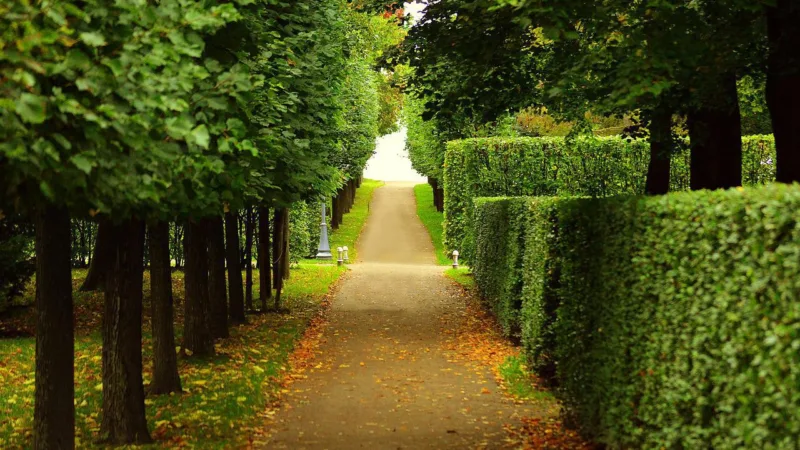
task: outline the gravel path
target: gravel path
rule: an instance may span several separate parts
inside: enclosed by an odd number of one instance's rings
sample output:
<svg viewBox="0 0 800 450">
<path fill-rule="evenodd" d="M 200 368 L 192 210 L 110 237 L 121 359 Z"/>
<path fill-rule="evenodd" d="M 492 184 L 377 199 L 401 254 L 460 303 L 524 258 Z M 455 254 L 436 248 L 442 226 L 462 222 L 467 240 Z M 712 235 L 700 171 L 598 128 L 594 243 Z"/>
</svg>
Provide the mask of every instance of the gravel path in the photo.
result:
<svg viewBox="0 0 800 450">
<path fill-rule="evenodd" d="M 459 360 L 446 346 L 448 332 L 455 328 L 464 312 L 464 302 L 454 284 L 443 276 L 443 268 L 436 265 L 430 237 L 417 217 L 412 183 L 389 183 L 375 192 L 368 221 L 358 245 L 361 260 L 354 264 L 337 291 L 320 346 L 318 359 L 306 378 L 295 383 L 271 426 L 274 432 L 266 448 L 315 449 L 343 449 L 364 448 L 381 449 L 502 448 L 507 440 L 504 424 L 518 422 L 519 416 L 536 414 L 524 405 L 516 405 L 500 392 L 492 374 L 485 368 Z"/>
</svg>

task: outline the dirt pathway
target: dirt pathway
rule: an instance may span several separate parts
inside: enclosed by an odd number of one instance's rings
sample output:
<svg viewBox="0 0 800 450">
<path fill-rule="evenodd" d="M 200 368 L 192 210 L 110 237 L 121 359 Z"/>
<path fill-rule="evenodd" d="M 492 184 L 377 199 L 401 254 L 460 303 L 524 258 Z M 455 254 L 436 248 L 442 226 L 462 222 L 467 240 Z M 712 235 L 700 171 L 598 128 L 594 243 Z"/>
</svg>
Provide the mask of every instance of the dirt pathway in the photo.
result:
<svg viewBox="0 0 800 450">
<path fill-rule="evenodd" d="M 307 378 L 295 383 L 271 426 L 275 431 L 266 448 L 317 449 L 339 449 L 502 448 L 506 442 L 504 424 L 517 422 L 521 415 L 536 415 L 532 411 L 505 398 L 490 372 L 485 368 L 462 361 L 447 349 L 446 340 L 464 313 L 463 299 L 458 299 L 458 290 L 443 274 L 443 267 L 436 266 L 429 236 L 417 217 L 412 184 L 389 183 L 375 192 L 368 222 L 359 242 L 360 261 L 354 265 L 336 294 L 314 368 L 307 372 Z"/>
</svg>

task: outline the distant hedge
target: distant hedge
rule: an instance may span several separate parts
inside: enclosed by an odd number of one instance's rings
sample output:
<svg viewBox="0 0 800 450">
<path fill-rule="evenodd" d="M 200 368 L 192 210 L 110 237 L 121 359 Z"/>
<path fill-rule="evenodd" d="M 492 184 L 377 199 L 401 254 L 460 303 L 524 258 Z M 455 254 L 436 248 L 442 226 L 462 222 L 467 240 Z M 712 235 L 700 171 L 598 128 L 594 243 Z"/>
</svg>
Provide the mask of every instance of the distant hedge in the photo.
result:
<svg viewBox="0 0 800 450">
<path fill-rule="evenodd" d="M 620 194 L 643 194 L 649 156 L 648 142 L 614 137 L 601 138 L 583 137 L 570 140 L 557 137 L 539 138 L 478 138 L 448 142 L 444 174 L 445 196 L 445 246 L 447 251 L 458 249 L 466 259 L 471 259 L 472 237 L 466 235 L 474 197 L 545 195 L 601 197 Z M 775 148 L 772 136 L 749 136 L 743 139 L 743 179 L 746 185 L 761 184 L 775 179 Z M 689 167 L 687 146 L 682 140 L 679 151 L 672 158 L 671 191 L 687 190 L 689 186 Z"/>
<path fill-rule="evenodd" d="M 588 435 L 613 448 L 756 448 L 795 449 L 800 438 L 800 313 L 800 186 L 771 185 L 767 187 L 678 193 L 656 197 L 483 199 L 476 202 L 476 278 L 483 292 L 502 292 L 511 284 L 521 295 L 521 309 L 503 313 L 520 318 L 523 344 L 529 360 L 540 372 L 551 374 L 566 407 Z M 515 272 L 514 266 L 492 267 L 488 265 L 518 264 L 519 257 L 500 258 L 486 252 L 492 241 L 519 246 L 508 253 L 522 256 L 522 282 L 514 275 L 499 277 L 503 270 Z M 525 239 L 514 241 L 515 227 L 522 228 Z M 519 304 L 511 298 L 500 303 Z"/>
</svg>

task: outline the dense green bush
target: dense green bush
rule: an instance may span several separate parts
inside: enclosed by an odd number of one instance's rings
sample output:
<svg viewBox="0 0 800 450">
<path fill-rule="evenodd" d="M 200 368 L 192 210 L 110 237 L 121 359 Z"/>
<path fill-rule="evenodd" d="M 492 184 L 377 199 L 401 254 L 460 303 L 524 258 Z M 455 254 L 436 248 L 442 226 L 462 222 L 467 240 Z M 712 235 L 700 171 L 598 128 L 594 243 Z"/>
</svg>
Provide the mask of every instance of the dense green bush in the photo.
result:
<svg viewBox="0 0 800 450">
<path fill-rule="evenodd" d="M 796 448 L 800 431 L 796 411 L 800 398 L 800 306 L 797 295 L 800 290 L 800 186 L 773 185 L 761 188 L 677 193 L 659 197 L 618 196 L 604 199 L 527 199 L 527 207 L 515 210 L 525 222 L 522 327 L 523 340 L 528 358 L 538 367 L 556 367 L 555 380 L 568 411 L 589 435 L 613 448 Z M 476 218 L 490 218 L 496 202 L 479 200 Z M 490 233 L 476 232 L 478 249 Z"/>
<path fill-rule="evenodd" d="M 445 246 L 448 251 L 459 249 L 467 260 L 471 257 L 473 237 L 466 234 L 471 217 L 472 199 L 476 197 L 514 196 L 531 195 L 589 196 L 600 197 L 621 194 L 639 194 L 644 192 L 649 150 L 646 141 L 610 137 L 606 138 L 583 137 L 571 139 L 556 137 L 538 138 L 478 138 L 448 142 L 444 173 L 445 193 Z M 761 184 L 774 179 L 775 146 L 772 136 L 748 136 L 743 141 L 743 178 L 746 185 Z M 689 166 L 687 146 L 681 141 L 679 151 L 672 157 L 671 190 L 678 191 L 689 189 Z"/>
<path fill-rule="evenodd" d="M 0 313 L 12 305 L 12 300 L 23 292 L 25 285 L 33 274 L 35 267 L 33 255 L 33 226 L 18 215 L 4 218 L 0 214 Z"/>
<path fill-rule="evenodd" d="M 481 297 L 492 308 L 506 336 L 519 337 L 519 314 L 521 303 L 523 245 L 525 236 L 527 198 L 480 198 L 475 200 L 476 207 L 475 256 L 472 269 Z"/>
</svg>

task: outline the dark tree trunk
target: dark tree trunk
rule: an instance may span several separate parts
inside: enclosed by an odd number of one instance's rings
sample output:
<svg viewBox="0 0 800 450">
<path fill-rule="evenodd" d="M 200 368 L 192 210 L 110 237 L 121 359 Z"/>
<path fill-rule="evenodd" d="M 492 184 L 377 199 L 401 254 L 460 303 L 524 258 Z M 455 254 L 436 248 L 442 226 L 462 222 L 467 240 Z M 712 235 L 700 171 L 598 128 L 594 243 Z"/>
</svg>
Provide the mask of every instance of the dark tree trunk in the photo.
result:
<svg viewBox="0 0 800 450">
<path fill-rule="evenodd" d="M 208 226 L 209 238 L 208 245 L 209 267 L 209 290 L 210 312 L 210 327 L 213 338 L 225 338 L 229 336 L 228 321 L 227 292 L 225 269 L 224 229 L 222 216 L 218 215 L 208 219 Z"/>
<path fill-rule="evenodd" d="M 246 304 L 246 308 L 249 312 L 254 310 L 253 299 L 253 272 L 252 261 L 253 229 L 253 215 L 252 208 L 248 208 L 245 215 L 246 219 L 245 230 L 245 251 L 246 283 L 245 292 Z"/>
<path fill-rule="evenodd" d="M 338 215 L 337 210 L 338 212 L 338 194 L 332 197 L 332 203 L 330 211 L 331 217 L 331 229 L 336 230 L 339 226 Z"/>
<path fill-rule="evenodd" d="M 146 422 L 142 373 L 142 320 L 143 258 L 145 229 L 144 222 L 137 219 L 131 219 L 120 225 L 113 225 L 108 228 L 114 244 L 113 259 L 106 283 L 102 333 L 103 339 L 102 362 L 103 391 L 101 433 L 107 442 L 114 445 L 131 444 L 143 444 L 152 442 Z"/>
<path fill-rule="evenodd" d="M 707 189 L 724 189 L 741 185 L 742 171 L 741 120 L 736 87 L 736 79 L 734 75 L 728 75 L 718 80 L 719 91 L 714 98 L 714 102 L 690 110 L 687 116 L 691 147 L 690 162 L 690 186 L 692 190 Z"/>
<path fill-rule="evenodd" d="M 66 209 L 48 206 L 36 215 L 36 334 L 34 436 L 33 448 L 38 450 L 55 449 L 71 449 L 75 447 L 74 434 L 74 338 L 72 285 L 70 261 L 70 216 Z"/>
<path fill-rule="evenodd" d="M 346 213 L 349 213 L 354 203 L 355 193 L 354 180 L 348 180 L 347 185 L 346 183 L 347 206 L 345 210 Z"/>
<path fill-rule="evenodd" d="M 183 348 L 198 356 L 208 356 L 214 354 L 213 338 L 210 327 L 210 312 L 208 288 L 208 221 L 202 220 L 197 222 L 191 221 L 186 224 L 186 242 L 185 297 L 185 318 L 183 338 Z"/>
<path fill-rule="evenodd" d="M 777 0 L 776 5 L 766 8 L 769 48 L 766 92 L 767 102 L 771 117 L 776 148 L 776 180 L 785 183 L 800 182 L 800 3 L 796 0 Z"/>
<path fill-rule="evenodd" d="M 244 299 L 239 238 L 238 213 L 228 212 L 225 216 L 226 246 L 226 256 L 228 276 L 230 304 L 229 317 L 234 324 L 242 324 L 246 322 L 244 303 Z"/>
<path fill-rule="evenodd" d="M 260 268 L 259 272 L 261 312 L 266 312 L 267 308 L 267 300 L 272 298 L 272 286 L 270 273 L 271 269 L 270 240 L 270 227 L 269 208 L 261 206 L 258 210 L 259 219 L 258 224 L 259 246 L 259 264 Z"/>
<path fill-rule="evenodd" d="M 165 221 L 159 221 L 149 227 L 149 251 L 151 259 L 150 270 L 152 327 L 153 343 L 153 377 L 149 387 L 149 393 L 155 395 L 165 394 L 182 391 L 175 350 L 173 298 L 169 246 L 169 223 Z"/>
<path fill-rule="evenodd" d="M 345 209 L 346 201 L 345 188 L 343 187 L 338 190 L 338 205 L 337 212 L 338 218 L 337 220 L 340 225 L 343 224 L 343 218 Z"/>
<path fill-rule="evenodd" d="M 283 256 L 285 249 L 283 248 L 284 240 L 283 236 L 285 223 L 284 216 L 287 210 L 284 208 L 275 208 L 275 212 L 273 224 L 273 229 L 274 233 L 273 240 L 274 246 L 273 248 L 274 252 L 273 261 L 274 259 L 273 275 L 276 293 L 274 301 L 274 308 L 277 312 L 280 308 L 282 287 L 283 286 L 284 260 Z"/>
<path fill-rule="evenodd" d="M 108 229 L 113 226 L 108 219 L 104 218 L 99 220 L 96 243 L 94 250 L 94 256 L 85 280 L 80 289 L 82 291 L 93 291 L 103 289 L 108 276 L 108 271 L 111 266 L 114 255 L 114 243 L 111 239 L 111 233 Z"/>
<path fill-rule="evenodd" d="M 79 250 L 77 253 L 78 259 L 79 259 L 77 267 L 84 268 L 86 263 L 85 253 L 88 251 L 87 242 L 87 229 L 89 229 L 88 223 L 83 220 L 81 224 L 78 228 L 77 231 L 79 235 L 80 242 L 79 243 Z"/>
<path fill-rule="evenodd" d="M 282 228 L 282 253 L 281 257 L 282 261 L 282 279 L 290 279 L 290 251 L 291 253 L 290 244 L 290 208 L 284 208 L 283 219 L 284 222 Z"/>
<path fill-rule="evenodd" d="M 183 268 L 184 257 L 185 253 L 185 243 L 184 234 L 185 228 L 176 222 L 174 225 L 174 239 L 172 248 L 175 254 L 174 257 L 176 264 L 176 269 L 180 269 Z"/>
<path fill-rule="evenodd" d="M 443 190 L 439 183 L 437 179 L 428 177 L 428 181 L 432 188 L 433 192 L 433 204 L 438 212 L 443 212 Z"/>
<path fill-rule="evenodd" d="M 663 107 L 657 107 L 650 115 L 650 125 L 649 129 L 650 139 L 650 158 L 646 180 L 645 192 L 649 195 L 661 195 L 669 192 L 670 182 L 670 173 L 671 157 L 673 149 L 672 126 L 672 115 L 670 109 Z"/>
</svg>

